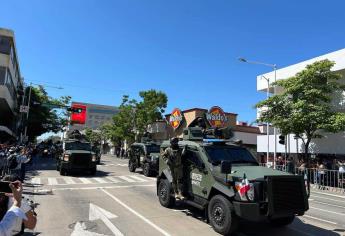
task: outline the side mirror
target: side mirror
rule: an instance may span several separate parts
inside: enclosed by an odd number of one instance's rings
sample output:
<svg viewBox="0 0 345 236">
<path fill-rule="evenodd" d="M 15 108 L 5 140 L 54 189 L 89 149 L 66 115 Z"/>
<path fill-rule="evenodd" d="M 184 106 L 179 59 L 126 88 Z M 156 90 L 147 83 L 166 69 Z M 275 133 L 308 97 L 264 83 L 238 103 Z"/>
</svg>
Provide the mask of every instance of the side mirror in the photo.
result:
<svg viewBox="0 0 345 236">
<path fill-rule="evenodd" d="M 221 168 L 221 173 L 226 174 L 230 174 L 232 169 L 232 165 L 231 162 L 227 161 L 222 161 L 221 163 L 220 170 Z"/>
</svg>

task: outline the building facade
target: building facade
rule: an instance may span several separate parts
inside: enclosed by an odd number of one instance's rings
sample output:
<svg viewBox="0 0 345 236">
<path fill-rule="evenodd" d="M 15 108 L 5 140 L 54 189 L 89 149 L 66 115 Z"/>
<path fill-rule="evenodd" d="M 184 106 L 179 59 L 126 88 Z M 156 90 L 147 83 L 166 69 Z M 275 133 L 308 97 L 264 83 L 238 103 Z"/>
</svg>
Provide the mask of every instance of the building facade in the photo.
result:
<svg viewBox="0 0 345 236">
<path fill-rule="evenodd" d="M 10 140 L 14 140 L 18 139 L 19 134 L 21 130 L 21 116 L 19 112 L 19 107 L 22 102 L 23 96 L 24 84 L 23 80 L 21 76 L 15 40 L 14 33 L 12 30 L 0 28 L 0 115 L 0 142 L 5 142 Z"/>
<path fill-rule="evenodd" d="M 181 118 L 179 119 L 179 123 L 177 127 L 173 127 L 170 122 L 175 120 L 171 118 L 171 117 L 175 110 L 172 113 L 165 116 L 165 120 L 156 122 L 150 125 L 147 131 L 152 134 L 153 139 L 160 142 L 168 139 L 172 137 L 182 137 L 182 133 L 185 128 L 190 126 L 198 117 L 203 118 L 207 120 L 207 115 L 210 111 L 206 109 L 200 108 L 194 108 L 181 111 Z M 256 147 L 257 137 L 260 133 L 259 127 L 251 126 L 244 122 L 237 122 L 237 114 L 234 113 L 224 112 L 225 118 L 223 126 L 226 127 L 231 127 L 234 133 L 234 140 L 241 140 L 244 146 L 248 147 L 256 155 Z"/>
<path fill-rule="evenodd" d="M 70 125 L 69 129 L 72 130 L 77 129 L 82 131 L 83 130 L 87 128 L 89 128 L 93 130 L 96 130 L 106 123 L 110 123 L 112 121 L 112 117 L 119 112 L 118 107 L 104 105 L 94 104 L 79 102 L 72 102 L 72 107 L 77 104 L 82 105 L 86 107 L 86 111 L 85 124 L 74 124 Z"/>
<path fill-rule="evenodd" d="M 280 69 L 276 71 L 276 80 L 281 80 L 289 78 L 301 71 L 308 65 L 318 61 L 327 59 L 336 63 L 331 70 L 343 76 L 340 82 L 345 84 L 345 48 L 337 51 L 333 52 L 308 60 Z M 345 136 L 345 132 L 341 132 L 336 134 L 324 133 L 325 138 L 312 140 L 310 147 L 310 153 L 317 155 L 336 156 L 345 158 Z M 262 128 L 264 130 L 263 134 L 257 137 L 257 152 L 265 154 L 268 148 L 271 155 L 277 154 L 285 152 L 285 145 L 279 144 L 279 130 L 276 135 L 273 135 L 273 128 L 269 128 L 269 140 L 267 136 L 265 124 Z M 257 91 L 266 93 L 268 89 L 272 94 L 274 90 L 271 84 L 275 79 L 274 72 L 270 72 L 262 75 L 257 76 Z M 304 152 L 304 147 L 301 140 L 294 139 L 294 135 L 291 133 L 286 141 L 286 146 L 287 152 L 297 155 Z M 332 101 L 338 111 L 345 112 L 345 95 L 341 99 L 337 98 L 337 100 Z M 278 94 L 282 92 L 282 88 L 276 87 L 276 93 Z M 261 110 L 257 110 L 257 115 L 259 118 Z M 268 83 L 266 79 L 269 79 L 269 85 Z"/>
</svg>

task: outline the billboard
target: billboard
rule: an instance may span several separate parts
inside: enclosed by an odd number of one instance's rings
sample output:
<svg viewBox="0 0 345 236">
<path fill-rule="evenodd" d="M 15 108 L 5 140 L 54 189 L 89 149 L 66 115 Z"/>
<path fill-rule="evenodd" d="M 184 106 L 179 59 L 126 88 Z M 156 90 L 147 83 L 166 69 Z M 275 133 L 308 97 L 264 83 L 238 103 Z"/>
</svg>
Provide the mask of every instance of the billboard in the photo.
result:
<svg viewBox="0 0 345 236">
<path fill-rule="evenodd" d="M 85 124 L 86 120 L 86 108 L 88 108 L 84 105 L 78 104 L 72 104 L 71 110 L 72 110 L 71 114 L 71 118 L 70 120 L 71 124 Z"/>
</svg>

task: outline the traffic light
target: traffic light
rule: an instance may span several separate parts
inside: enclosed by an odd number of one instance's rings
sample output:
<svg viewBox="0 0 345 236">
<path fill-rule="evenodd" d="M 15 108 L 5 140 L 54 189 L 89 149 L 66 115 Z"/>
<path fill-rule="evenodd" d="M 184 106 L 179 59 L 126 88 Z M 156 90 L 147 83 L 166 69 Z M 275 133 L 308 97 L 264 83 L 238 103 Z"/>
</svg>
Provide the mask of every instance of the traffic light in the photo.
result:
<svg viewBox="0 0 345 236">
<path fill-rule="evenodd" d="M 70 107 L 71 108 L 67 108 L 67 110 L 73 113 L 82 113 L 83 108 L 82 110 L 82 108 Z"/>
<path fill-rule="evenodd" d="M 285 144 L 285 136 L 284 135 L 280 135 L 279 138 L 279 143 L 283 145 Z"/>
</svg>

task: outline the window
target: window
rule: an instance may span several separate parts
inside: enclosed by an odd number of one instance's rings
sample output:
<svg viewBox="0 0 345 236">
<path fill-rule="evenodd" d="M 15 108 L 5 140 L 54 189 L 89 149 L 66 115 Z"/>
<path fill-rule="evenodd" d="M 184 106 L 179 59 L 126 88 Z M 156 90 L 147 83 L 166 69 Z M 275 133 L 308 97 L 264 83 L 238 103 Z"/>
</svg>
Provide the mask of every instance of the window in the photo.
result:
<svg viewBox="0 0 345 236">
<path fill-rule="evenodd" d="M 1 53 L 5 54 L 10 55 L 11 49 L 11 41 L 9 37 L 4 36 L 0 36 L 0 53 Z"/>
<path fill-rule="evenodd" d="M 6 74 L 6 68 L 5 67 L 1 67 L 0 65 L 0 85 L 4 85 L 5 84 Z"/>
<path fill-rule="evenodd" d="M 257 162 L 250 152 L 247 149 L 239 147 L 229 146 L 225 145 L 223 146 L 219 146 L 213 145 L 215 146 L 206 146 L 204 147 L 208 155 L 209 159 L 209 161 L 215 164 L 220 164 L 221 161 L 229 161 L 235 163 L 248 163 L 257 164 Z"/>
</svg>

